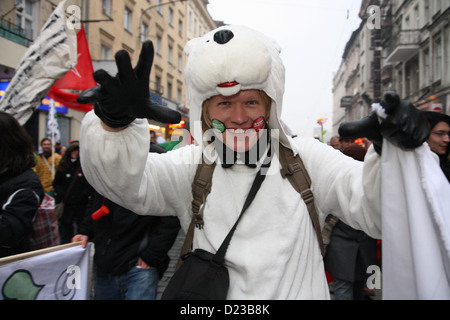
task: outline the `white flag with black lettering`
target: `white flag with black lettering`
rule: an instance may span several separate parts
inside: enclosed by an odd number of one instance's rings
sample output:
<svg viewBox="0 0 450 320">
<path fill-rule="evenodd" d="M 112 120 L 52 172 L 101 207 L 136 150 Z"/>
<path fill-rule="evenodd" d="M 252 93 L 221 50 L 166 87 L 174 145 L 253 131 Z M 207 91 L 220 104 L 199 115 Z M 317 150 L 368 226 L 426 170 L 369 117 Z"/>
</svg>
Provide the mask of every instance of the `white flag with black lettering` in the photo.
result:
<svg viewBox="0 0 450 320">
<path fill-rule="evenodd" d="M 82 248 L 80 244 L 73 243 L 30 252 L 0 259 L 0 300 L 6 299 L 21 300 L 88 300 L 90 293 L 90 286 L 92 267 L 93 244 L 89 242 L 86 248 Z"/>
<path fill-rule="evenodd" d="M 56 80 L 60 78 L 77 64 L 77 40 L 75 31 L 66 17 L 66 0 L 60 2 L 43 27 L 39 35 L 34 41 L 27 51 L 17 67 L 16 72 L 0 101 L 0 110 L 8 113 L 14 116 L 22 126 L 29 119 Z"/>
</svg>

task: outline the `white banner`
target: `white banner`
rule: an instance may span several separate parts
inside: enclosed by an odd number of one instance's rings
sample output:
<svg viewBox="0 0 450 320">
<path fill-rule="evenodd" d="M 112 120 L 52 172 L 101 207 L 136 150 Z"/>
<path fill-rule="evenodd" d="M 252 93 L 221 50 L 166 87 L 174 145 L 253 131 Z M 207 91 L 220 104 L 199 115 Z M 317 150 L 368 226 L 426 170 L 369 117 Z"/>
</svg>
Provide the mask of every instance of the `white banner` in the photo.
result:
<svg viewBox="0 0 450 320">
<path fill-rule="evenodd" d="M 92 269 L 93 243 L 88 243 L 87 248 L 82 248 L 78 242 L 73 244 L 67 244 L 0 259 L 0 299 L 29 300 L 88 300 L 90 293 L 90 285 Z"/>
<path fill-rule="evenodd" d="M 47 125 L 48 130 L 47 135 L 52 141 L 54 143 L 61 142 L 61 137 L 59 129 L 59 125 L 58 123 L 55 105 L 55 101 L 52 99 L 50 99 L 48 116 Z"/>
<path fill-rule="evenodd" d="M 384 300 L 450 299 L 450 186 L 438 163 L 429 147 L 425 144 L 411 151 L 403 151 L 384 140 L 382 154 L 382 238 L 382 259 L 383 281 L 382 292 Z"/>
</svg>

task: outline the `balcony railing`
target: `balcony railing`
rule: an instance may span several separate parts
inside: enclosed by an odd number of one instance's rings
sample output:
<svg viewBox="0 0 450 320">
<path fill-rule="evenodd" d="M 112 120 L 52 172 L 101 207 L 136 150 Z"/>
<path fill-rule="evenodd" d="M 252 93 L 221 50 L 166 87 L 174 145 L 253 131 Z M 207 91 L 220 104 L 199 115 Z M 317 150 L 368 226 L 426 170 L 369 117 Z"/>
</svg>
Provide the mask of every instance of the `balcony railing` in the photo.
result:
<svg viewBox="0 0 450 320">
<path fill-rule="evenodd" d="M 391 39 L 389 44 L 386 49 L 387 57 L 387 61 L 390 62 L 406 61 L 418 52 L 419 48 L 420 38 L 420 30 L 414 30 L 402 30 L 393 35 Z"/>
<path fill-rule="evenodd" d="M 23 28 L 3 18 L 0 18 L 0 37 L 2 37 L 24 46 L 27 46 L 27 44 L 30 40 L 26 38 L 26 36 Z"/>
</svg>

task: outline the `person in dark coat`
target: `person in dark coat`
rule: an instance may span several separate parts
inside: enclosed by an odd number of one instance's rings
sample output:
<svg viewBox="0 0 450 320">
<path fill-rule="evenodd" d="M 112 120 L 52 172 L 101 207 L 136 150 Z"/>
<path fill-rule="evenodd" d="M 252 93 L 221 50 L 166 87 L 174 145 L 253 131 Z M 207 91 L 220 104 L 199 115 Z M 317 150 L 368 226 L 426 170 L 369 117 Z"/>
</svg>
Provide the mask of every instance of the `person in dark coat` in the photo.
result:
<svg viewBox="0 0 450 320">
<path fill-rule="evenodd" d="M 369 266 L 378 264 L 377 253 L 377 240 L 370 237 L 362 231 L 353 228 L 336 218 L 337 221 L 332 231 L 329 244 L 324 258 L 325 270 L 334 277 L 334 300 L 361 300 L 365 298 L 364 290 L 368 276 L 367 269 Z M 352 144 L 343 150 L 343 153 L 359 161 L 363 161 L 367 149 L 357 144 Z"/>
<path fill-rule="evenodd" d="M 75 229 L 82 221 L 88 204 L 89 198 L 92 194 L 94 190 L 87 181 L 81 168 L 79 153 L 79 143 L 75 142 L 69 145 L 57 168 L 53 185 L 55 193 L 55 202 L 60 203 L 66 197 L 63 214 L 59 219 L 58 224 L 61 244 L 69 243 L 75 234 Z M 72 181 L 75 181 L 73 185 L 69 190 Z"/>
<path fill-rule="evenodd" d="M 71 241 L 81 241 L 84 248 L 90 238 L 95 242 L 94 260 L 96 267 L 96 282 L 94 300 L 156 300 L 158 282 L 166 270 L 170 261 L 168 253 L 175 241 L 181 227 L 179 220 L 176 216 L 145 216 L 139 215 L 117 204 L 95 192 L 90 201 L 86 214 L 77 234 Z M 149 152 L 166 153 L 165 149 L 151 142 Z M 97 211 L 103 207 L 103 210 Z"/>
<path fill-rule="evenodd" d="M 174 216 L 144 216 L 136 214 L 125 208 L 118 205 L 97 193 L 95 193 L 88 208 L 87 213 L 79 229 L 79 233 L 71 241 L 82 241 L 84 247 L 88 240 L 93 240 L 95 247 L 94 261 L 96 268 L 96 282 L 94 299 L 99 300 L 152 300 L 156 299 L 158 281 L 163 275 L 167 268 L 170 261 L 168 253 L 174 243 L 180 229 L 180 224 L 178 218 Z M 109 213 L 94 221 L 91 215 L 103 206 L 108 207 Z"/>
<path fill-rule="evenodd" d="M 33 151 L 33 145 L 31 139 L 26 131 L 12 115 L 4 112 L 0 112 L 0 257 L 8 256 L 25 252 L 29 250 L 30 237 L 33 221 L 44 196 L 44 190 L 38 176 L 32 169 L 35 164 L 36 159 Z"/>
</svg>

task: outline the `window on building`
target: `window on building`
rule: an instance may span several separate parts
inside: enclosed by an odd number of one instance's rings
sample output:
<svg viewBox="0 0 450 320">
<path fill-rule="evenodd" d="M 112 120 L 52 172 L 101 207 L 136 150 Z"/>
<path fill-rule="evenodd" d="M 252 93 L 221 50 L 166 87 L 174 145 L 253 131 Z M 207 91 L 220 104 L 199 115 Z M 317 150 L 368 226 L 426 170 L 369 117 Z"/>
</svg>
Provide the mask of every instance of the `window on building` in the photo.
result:
<svg viewBox="0 0 450 320">
<path fill-rule="evenodd" d="M 107 15 L 110 16 L 111 14 L 111 0 L 102 0 L 102 12 Z"/>
<path fill-rule="evenodd" d="M 425 24 L 426 24 L 431 20 L 430 15 L 430 0 L 424 0 L 424 12 Z"/>
<path fill-rule="evenodd" d="M 155 79 L 155 88 L 156 92 L 159 92 L 157 93 L 162 94 L 161 79 L 161 77 L 160 76 L 156 76 Z"/>
<path fill-rule="evenodd" d="M 419 77 L 418 73 L 419 71 L 418 60 L 417 58 L 413 58 L 405 64 L 405 96 L 407 97 L 411 97 L 417 94 L 419 89 Z"/>
<path fill-rule="evenodd" d="M 104 44 L 101 44 L 100 53 L 100 59 L 103 60 L 112 60 L 112 49 L 108 46 Z"/>
<path fill-rule="evenodd" d="M 146 23 L 143 23 L 141 26 L 141 42 L 143 42 L 147 40 L 148 26 Z"/>
<path fill-rule="evenodd" d="M 178 57 L 177 65 L 178 71 L 180 71 L 181 73 L 182 69 L 182 56 L 179 52 Z"/>
<path fill-rule="evenodd" d="M 161 49 L 162 41 L 162 37 L 159 35 L 157 35 L 156 38 L 156 45 L 155 49 L 157 54 L 160 55 L 161 55 Z"/>
<path fill-rule="evenodd" d="M 157 0 L 157 9 L 156 9 L 159 14 L 162 15 L 163 15 L 162 0 Z"/>
<path fill-rule="evenodd" d="M 434 81 L 438 81 L 441 80 L 442 76 L 443 61 L 442 56 L 442 46 L 441 39 L 439 36 L 434 42 L 434 51 L 433 55 L 434 59 Z"/>
<path fill-rule="evenodd" d="M 181 38 L 183 37 L 183 23 L 181 19 L 180 19 L 178 23 L 178 33 Z"/>
<path fill-rule="evenodd" d="M 173 62 L 172 55 L 173 57 L 173 48 L 170 44 L 168 47 L 168 60 L 169 64 L 172 64 Z"/>
<path fill-rule="evenodd" d="M 420 22 L 419 7 L 417 4 L 414 8 L 415 27 L 413 28 L 418 29 L 420 26 Z"/>
<path fill-rule="evenodd" d="M 179 88 L 177 90 L 177 102 L 180 103 L 181 103 L 182 95 L 182 90 L 183 89 Z"/>
<path fill-rule="evenodd" d="M 360 69 L 360 86 L 362 91 L 364 89 L 365 77 L 366 77 L 365 72 L 365 67 L 363 64 Z"/>
<path fill-rule="evenodd" d="M 170 101 L 172 98 L 172 84 L 173 83 L 169 82 L 167 84 L 167 97 Z"/>
<path fill-rule="evenodd" d="M 404 26 L 403 26 L 405 30 L 409 30 L 411 28 L 410 23 L 410 19 L 409 15 L 407 16 L 406 17 L 404 21 Z"/>
<path fill-rule="evenodd" d="M 441 0 L 436 0 L 435 2 L 436 8 L 436 12 L 439 12 L 441 10 L 442 6 Z"/>
<path fill-rule="evenodd" d="M 428 48 L 423 51 L 423 75 L 424 73 L 423 81 L 423 85 L 425 86 L 429 86 L 430 84 L 430 77 L 431 73 L 430 62 L 430 57 L 429 50 Z"/>
<path fill-rule="evenodd" d="M 174 12 L 172 8 L 169 8 L 168 21 L 169 25 L 172 26 L 173 26 L 173 20 Z"/>
<path fill-rule="evenodd" d="M 126 7 L 125 6 L 124 15 L 124 29 L 130 32 L 131 32 L 131 19 L 132 14 L 131 10 Z"/>
<path fill-rule="evenodd" d="M 22 4 L 24 10 L 20 12 L 16 10 L 16 24 L 20 26 L 20 27 L 24 29 L 25 37 L 28 39 L 33 40 L 38 35 L 33 31 L 37 29 L 35 23 L 36 19 L 34 19 L 35 11 L 36 13 L 38 3 L 36 1 L 28 0 L 20 0 L 15 2 L 17 5 Z"/>
</svg>

